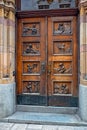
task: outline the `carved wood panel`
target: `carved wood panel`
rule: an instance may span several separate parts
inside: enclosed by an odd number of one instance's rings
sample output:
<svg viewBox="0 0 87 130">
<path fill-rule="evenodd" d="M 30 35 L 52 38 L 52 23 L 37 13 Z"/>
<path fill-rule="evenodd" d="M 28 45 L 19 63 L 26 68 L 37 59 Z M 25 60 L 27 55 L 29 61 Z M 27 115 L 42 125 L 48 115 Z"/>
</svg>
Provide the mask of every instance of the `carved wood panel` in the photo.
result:
<svg viewBox="0 0 87 130">
<path fill-rule="evenodd" d="M 40 35 L 40 23 L 34 22 L 35 23 L 31 22 L 33 23 L 28 22 L 30 23 L 23 23 L 23 28 L 22 35 L 25 36 L 36 36 Z"/>
<path fill-rule="evenodd" d="M 37 93 L 45 95 L 46 91 L 42 88 L 46 86 L 44 81 L 45 79 L 45 74 L 46 72 L 42 70 L 45 67 L 41 64 L 44 62 L 45 62 L 46 55 L 44 50 L 45 50 L 46 47 L 45 42 L 45 36 L 43 32 L 45 32 L 45 19 L 43 18 L 31 18 L 27 19 L 21 19 L 21 22 L 19 19 L 19 31 L 18 29 L 19 37 L 18 35 L 19 41 L 17 45 L 18 52 L 17 63 L 18 64 L 17 71 L 18 75 L 17 76 L 18 93 L 21 94 L 32 94 L 37 95 Z"/>
<path fill-rule="evenodd" d="M 72 74 L 73 70 L 72 61 L 57 61 L 55 62 L 54 60 L 53 65 L 53 70 L 54 74 Z"/>
<path fill-rule="evenodd" d="M 61 103 L 61 99 L 58 103 L 57 98 L 59 100 L 61 96 L 63 98 L 64 96 L 68 98 L 68 97 L 73 98 L 77 96 L 77 85 L 78 81 L 77 74 L 78 76 L 77 69 L 77 47 L 76 18 L 75 16 L 72 17 L 60 17 L 34 18 L 26 18 L 19 20 L 18 26 L 19 24 L 18 32 L 19 30 L 17 49 L 17 75 L 17 83 L 18 87 L 17 87 L 19 96 L 20 95 L 26 95 L 30 98 L 29 96 L 33 95 L 32 98 L 37 95 L 41 96 L 39 97 L 38 97 L 37 101 L 38 103 L 46 101 L 44 102 L 48 105 L 52 104 L 53 105 L 60 105 L 60 104 L 63 106 L 64 102 L 64 99 L 62 105 Z M 40 101 L 38 100 L 41 99 Z"/>
<path fill-rule="evenodd" d="M 68 40 L 64 41 L 53 41 L 53 54 L 56 55 L 72 55 L 72 50 L 73 52 L 72 48 L 73 50 L 73 45 L 72 40 L 68 41 Z"/>
<path fill-rule="evenodd" d="M 22 85 L 23 85 L 23 93 L 40 93 L 40 81 L 24 81 Z"/>
<path fill-rule="evenodd" d="M 37 62 L 33 61 L 35 62 L 28 61 L 24 61 L 23 64 L 23 74 L 40 74 L 40 62 Z"/>
<path fill-rule="evenodd" d="M 27 55 L 40 55 L 40 42 L 36 41 L 38 42 L 35 41 L 35 42 L 30 41 L 32 42 L 23 42 L 23 45 L 22 54 Z"/>
<path fill-rule="evenodd" d="M 64 94 L 66 95 L 67 93 L 68 95 L 72 93 L 72 89 L 71 91 L 72 87 L 72 81 L 54 81 L 53 84 L 53 94 L 61 94 L 59 95 Z"/>
<path fill-rule="evenodd" d="M 75 17 L 53 17 L 48 19 L 49 24 L 48 25 L 48 32 L 51 32 L 49 33 L 48 34 L 48 64 L 50 64 L 50 66 L 48 72 L 49 72 L 48 77 L 48 83 L 49 83 L 48 87 L 48 91 L 49 95 L 53 95 L 54 99 L 56 97 L 57 99 L 57 95 L 59 95 L 64 96 L 62 95 L 76 96 L 77 94 L 77 66 L 77 51 L 76 28 L 76 21 Z M 52 105 L 51 101 L 50 102 Z M 55 104 L 54 102 L 53 104 Z"/>
<path fill-rule="evenodd" d="M 54 29 L 53 30 L 53 34 L 56 35 L 61 35 L 59 34 L 64 35 L 71 35 L 72 33 L 72 25 L 71 21 L 66 21 L 62 22 L 64 21 L 59 22 L 61 21 L 57 22 L 57 21 L 53 23 Z"/>
</svg>

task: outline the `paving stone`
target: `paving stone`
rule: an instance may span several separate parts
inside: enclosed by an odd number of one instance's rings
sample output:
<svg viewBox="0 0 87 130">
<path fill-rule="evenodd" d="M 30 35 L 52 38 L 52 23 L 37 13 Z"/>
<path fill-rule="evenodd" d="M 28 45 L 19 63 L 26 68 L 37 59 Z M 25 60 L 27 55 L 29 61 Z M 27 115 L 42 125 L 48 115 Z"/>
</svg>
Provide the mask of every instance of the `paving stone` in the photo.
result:
<svg viewBox="0 0 87 130">
<path fill-rule="evenodd" d="M 27 128 L 26 130 L 42 130 L 42 125 L 36 125 L 30 124 Z"/>
<path fill-rule="evenodd" d="M 70 126 L 60 126 L 59 125 L 58 130 L 74 130 L 74 127 Z"/>
<path fill-rule="evenodd" d="M 14 124 L 12 123 L 0 123 L 0 130 L 11 130 L 11 129 Z"/>
<path fill-rule="evenodd" d="M 83 127 L 82 126 L 78 127 L 74 127 L 74 130 L 87 130 L 87 127 Z"/>
<path fill-rule="evenodd" d="M 87 130 L 87 127 L 85 126 L 61 126 L 59 125 L 60 126 L 56 125 L 42 125 L 28 124 L 20 124 L 16 123 L 18 124 L 10 123 L 2 123 L 4 122 L 0 123 L 0 130 Z"/>
<path fill-rule="evenodd" d="M 49 125 L 51 126 L 45 125 L 47 126 L 43 126 L 42 129 L 43 130 L 58 130 L 58 126 L 53 126 Z"/>
<path fill-rule="evenodd" d="M 12 128 L 11 130 L 26 130 L 26 129 L 28 125 L 26 124 L 15 124 Z"/>
<path fill-rule="evenodd" d="M 79 126 L 81 127 L 68 126 L 60 126 L 59 125 L 58 130 L 87 130 L 87 127 L 83 127 Z"/>
</svg>

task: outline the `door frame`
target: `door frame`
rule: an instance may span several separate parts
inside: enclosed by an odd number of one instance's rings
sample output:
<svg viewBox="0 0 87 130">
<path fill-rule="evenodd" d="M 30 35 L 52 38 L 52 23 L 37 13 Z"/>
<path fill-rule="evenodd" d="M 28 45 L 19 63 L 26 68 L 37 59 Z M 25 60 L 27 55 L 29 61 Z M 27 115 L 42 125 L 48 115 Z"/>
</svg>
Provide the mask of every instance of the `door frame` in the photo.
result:
<svg viewBox="0 0 87 130">
<path fill-rule="evenodd" d="M 16 12 L 16 17 L 17 19 L 16 20 L 23 18 L 27 18 L 42 17 L 52 17 L 53 16 L 54 17 L 59 16 L 57 17 L 62 16 L 76 16 L 78 19 L 78 16 L 79 12 L 77 8 L 73 9 L 65 9 L 59 10 L 61 9 L 55 10 L 46 10 L 46 14 L 44 10 L 38 11 L 21 11 L 23 12 L 20 11 Z M 79 66 L 78 68 L 78 87 L 79 85 Z M 76 98 L 75 101 L 77 102 L 75 106 L 75 107 L 78 106 L 78 98 Z M 20 104 L 19 101 L 21 97 L 19 97 L 17 96 L 18 101 L 16 102 L 19 104 Z M 16 64 L 17 62 L 17 55 L 16 57 Z M 47 102 L 45 102 L 45 105 L 47 105 Z M 78 66 L 79 64 L 79 59 L 78 61 Z M 79 54 L 78 55 L 78 60 L 79 58 Z M 17 78 L 16 76 L 16 80 L 17 82 Z M 73 101 L 71 98 L 72 102 L 73 102 Z M 26 99 L 27 101 L 27 96 Z M 34 99 L 36 98 L 35 96 Z M 47 96 L 46 99 L 48 98 Z M 71 104 L 70 107 L 72 106 Z M 79 53 L 79 51 L 77 52 Z M 17 65 L 15 66 L 17 67 Z M 17 70 L 17 68 L 15 69 Z M 23 97 L 22 98 L 23 100 Z"/>
</svg>

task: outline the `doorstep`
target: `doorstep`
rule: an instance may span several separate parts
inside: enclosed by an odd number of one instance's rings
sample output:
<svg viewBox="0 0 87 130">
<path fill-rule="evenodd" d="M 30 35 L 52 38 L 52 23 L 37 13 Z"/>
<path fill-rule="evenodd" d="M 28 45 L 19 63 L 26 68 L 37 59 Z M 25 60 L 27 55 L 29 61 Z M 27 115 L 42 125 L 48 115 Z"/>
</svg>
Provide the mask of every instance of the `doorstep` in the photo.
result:
<svg viewBox="0 0 87 130">
<path fill-rule="evenodd" d="M 12 123 L 24 123 L 33 124 L 48 125 L 59 125 L 74 126 L 87 126 L 87 123 L 82 121 L 78 115 L 77 112 L 77 108 L 73 109 L 75 108 L 61 108 L 60 114 L 59 112 L 60 108 L 56 107 L 47 107 L 31 106 L 32 107 L 27 106 L 17 106 L 17 111 L 12 115 L 6 118 L 4 118 L 1 120 L 0 121 L 2 121 Z M 71 114 L 69 110 L 71 109 Z M 31 109 L 32 108 L 32 111 L 30 111 Z M 65 111 L 62 110 L 65 109 Z M 23 108 L 25 107 L 26 109 Z M 30 109 L 27 108 L 29 107 Z M 54 111 L 51 110 L 53 109 Z M 36 107 L 36 109 L 34 108 Z M 25 111 L 26 110 L 28 111 Z M 65 113 L 66 112 L 68 113 Z"/>
</svg>

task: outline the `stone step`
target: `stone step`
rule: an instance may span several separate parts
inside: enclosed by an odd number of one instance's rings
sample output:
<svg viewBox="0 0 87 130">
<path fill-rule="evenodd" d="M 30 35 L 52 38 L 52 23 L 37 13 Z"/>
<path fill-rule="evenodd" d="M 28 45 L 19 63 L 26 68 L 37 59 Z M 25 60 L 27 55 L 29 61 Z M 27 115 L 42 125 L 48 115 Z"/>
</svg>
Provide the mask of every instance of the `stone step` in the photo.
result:
<svg viewBox="0 0 87 130">
<path fill-rule="evenodd" d="M 77 107 L 59 107 L 45 106 L 38 106 L 24 105 L 17 105 L 17 111 L 26 112 L 31 112 L 44 113 L 53 113 L 66 114 L 73 114 L 77 113 L 78 109 Z"/>
<path fill-rule="evenodd" d="M 33 124 L 48 125 L 58 125 L 73 126 L 87 126 L 87 123 L 81 121 L 81 120 L 77 114 L 62 114 L 50 113 L 46 113 L 30 112 L 24 112 L 18 111 L 16 112 L 12 115 L 8 117 L 3 119 L 2 121 L 12 123 L 24 123 Z"/>
</svg>

